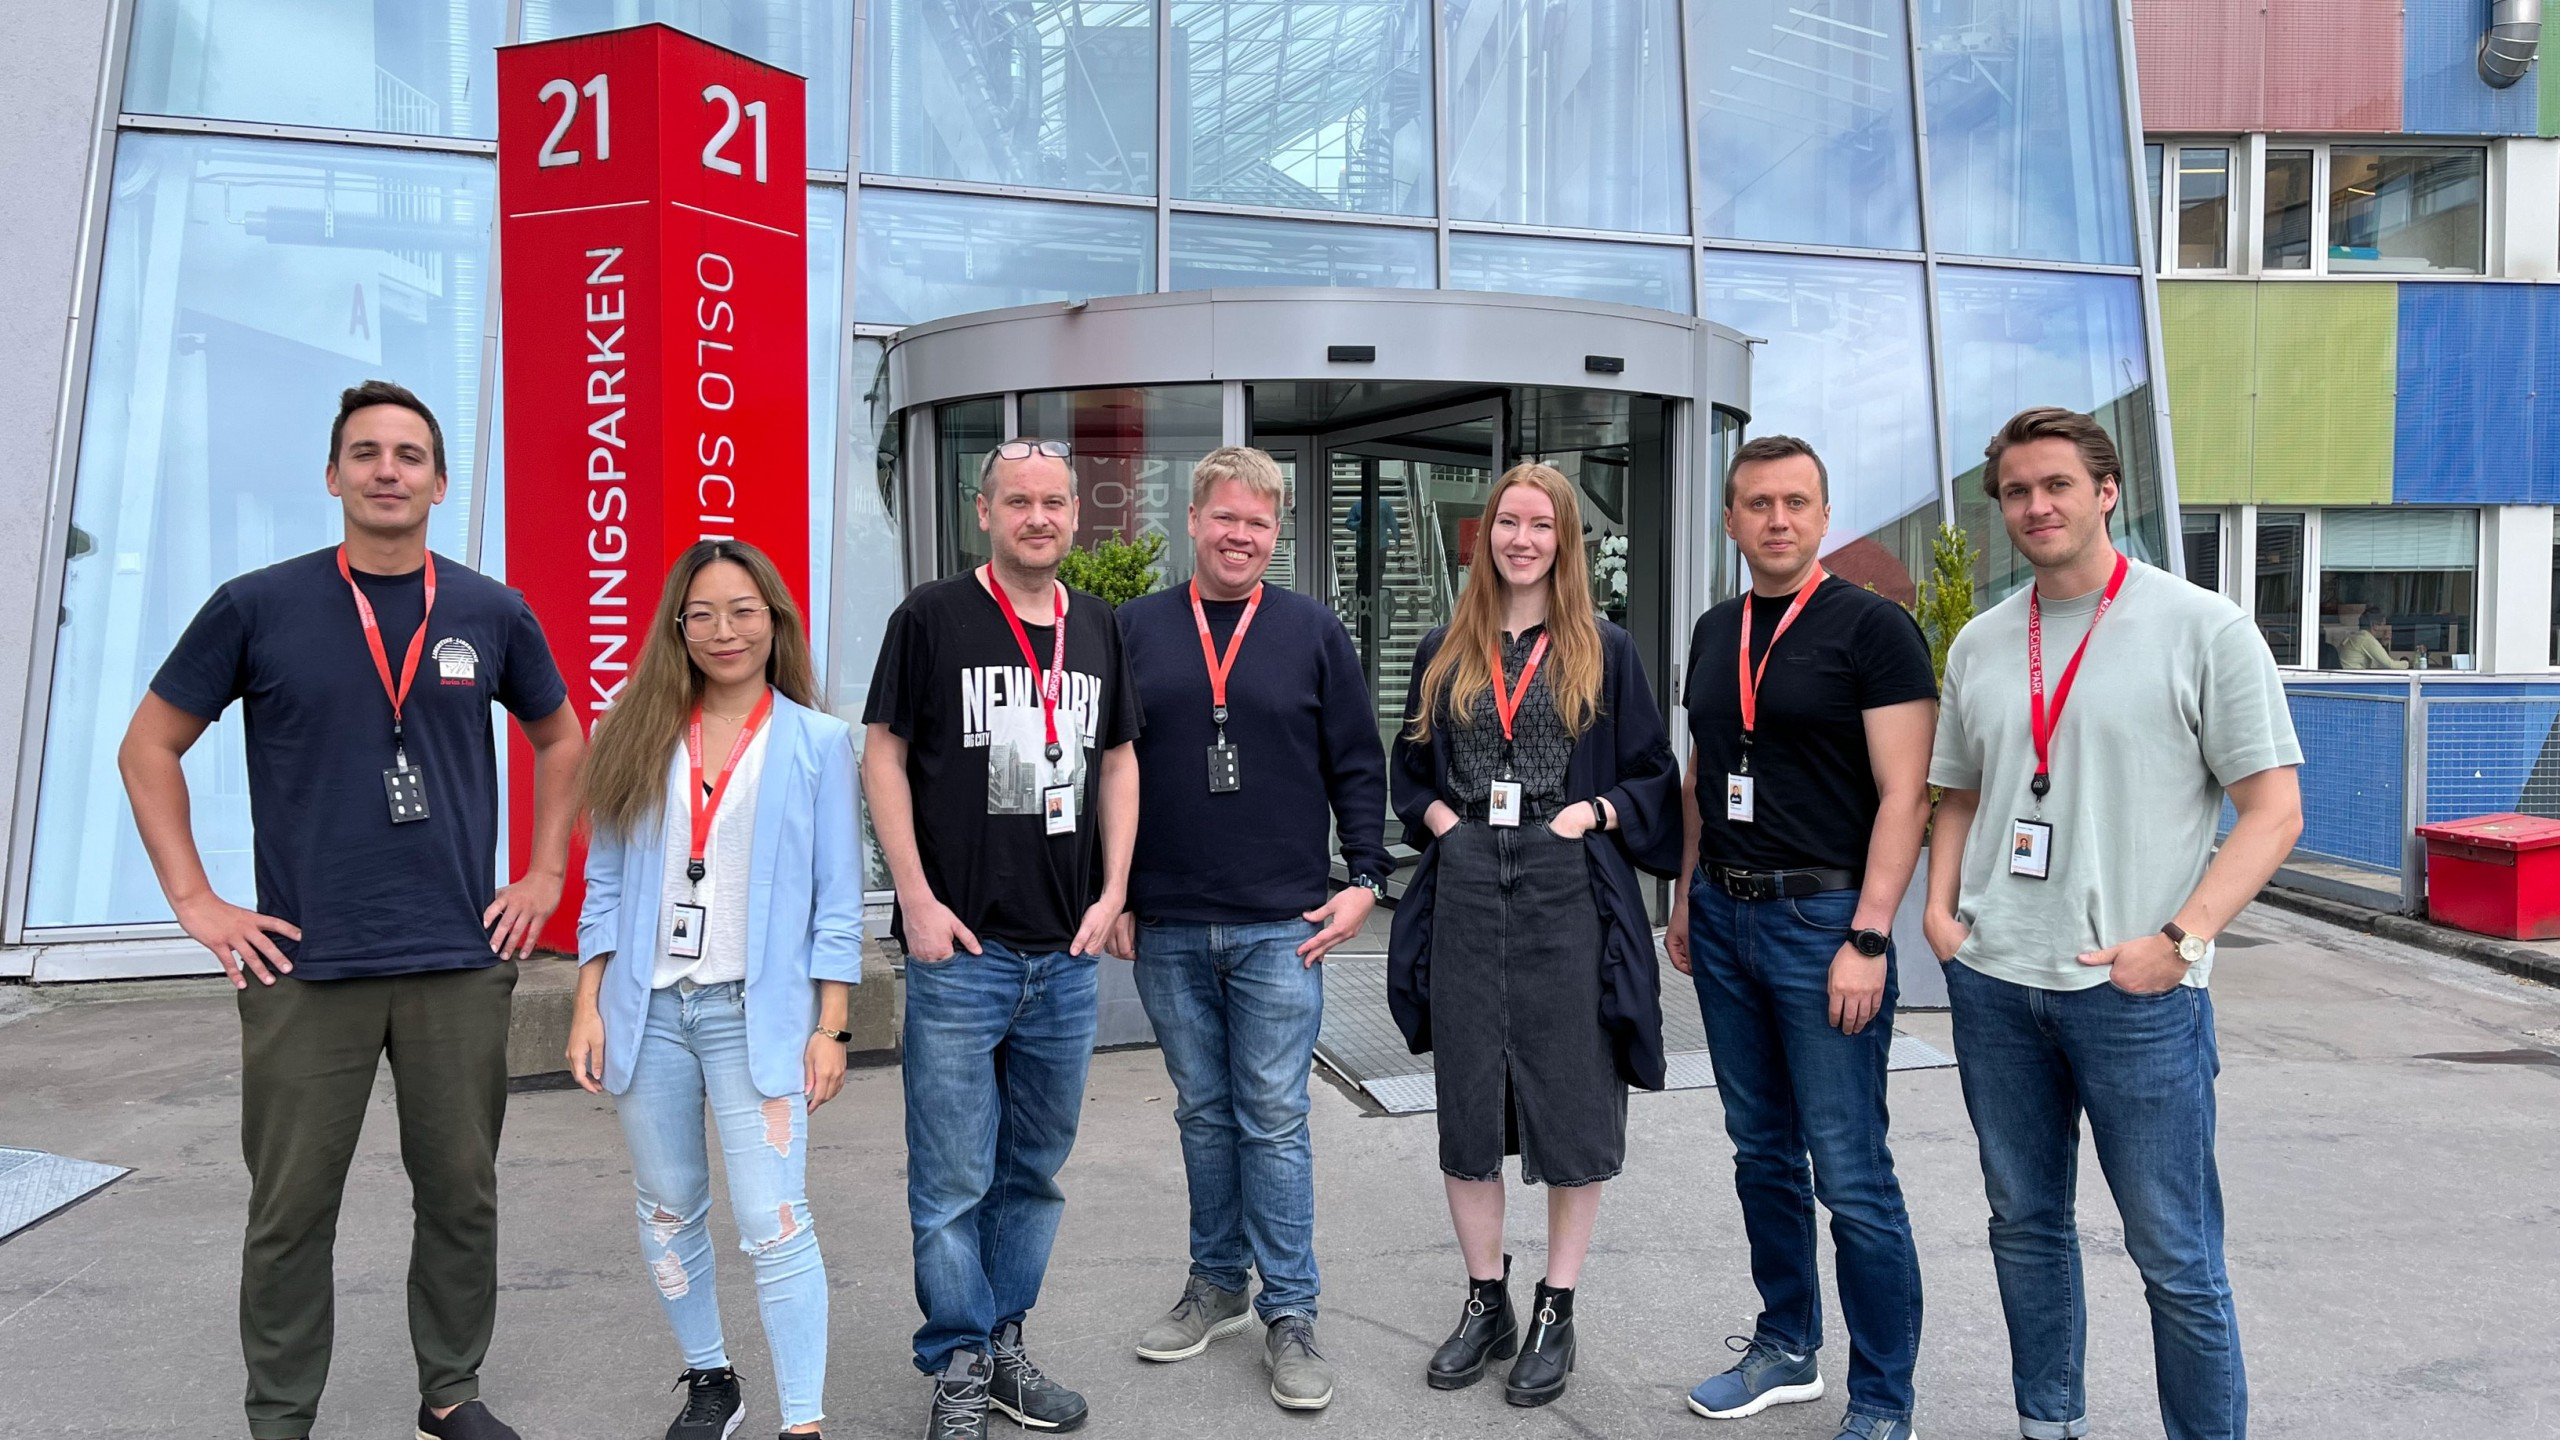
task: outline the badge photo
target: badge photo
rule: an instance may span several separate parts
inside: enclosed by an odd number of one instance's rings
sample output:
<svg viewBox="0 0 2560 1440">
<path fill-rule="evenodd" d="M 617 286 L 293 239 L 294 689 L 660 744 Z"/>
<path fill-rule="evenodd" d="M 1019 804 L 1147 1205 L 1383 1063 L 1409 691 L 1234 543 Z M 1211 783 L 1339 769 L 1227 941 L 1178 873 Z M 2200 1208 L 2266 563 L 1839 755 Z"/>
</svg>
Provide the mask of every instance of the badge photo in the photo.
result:
<svg viewBox="0 0 2560 1440">
<path fill-rule="evenodd" d="M 2014 822 L 2009 868 L 2011 874 L 2027 878 L 2047 879 L 2050 873 L 2053 827 L 2050 823 L 2027 819 L 2020 819 Z"/>
<path fill-rule="evenodd" d="M 1487 824 L 1496 827 L 1515 827 L 1519 825 L 1523 793 L 1522 784 L 1512 781 L 1497 781 L 1491 786 L 1488 804 Z"/>
<path fill-rule="evenodd" d="M 1755 816 L 1755 782 L 1752 776 L 1730 772 L 1727 777 L 1727 794 L 1726 817 L 1730 822 L 1752 823 Z"/>
<path fill-rule="evenodd" d="M 1048 787 L 1043 794 L 1043 811 L 1046 834 L 1053 836 L 1073 833 L 1076 827 L 1075 788 L 1073 784 Z"/>
</svg>

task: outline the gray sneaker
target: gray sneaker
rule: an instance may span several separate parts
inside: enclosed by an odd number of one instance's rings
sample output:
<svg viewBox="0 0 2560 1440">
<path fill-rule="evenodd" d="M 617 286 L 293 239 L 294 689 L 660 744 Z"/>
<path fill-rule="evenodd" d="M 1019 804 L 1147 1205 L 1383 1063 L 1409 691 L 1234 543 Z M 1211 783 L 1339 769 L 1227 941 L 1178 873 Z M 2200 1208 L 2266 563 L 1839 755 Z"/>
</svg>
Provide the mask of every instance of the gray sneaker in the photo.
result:
<svg viewBox="0 0 2560 1440">
<path fill-rule="evenodd" d="M 1203 1353 L 1211 1341 L 1242 1332 L 1252 1322 L 1244 1293 L 1221 1290 L 1200 1276 L 1191 1276 L 1178 1303 L 1140 1337 L 1135 1350 L 1142 1359 L 1167 1363 L 1187 1359 Z"/>
<path fill-rule="evenodd" d="M 1332 1397 L 1334 1380 L 1331 1367 L 1316 1348 L 1312 1321 L 1298 1314 L 1284 1314 L 1271 1321 L 1266 1333 L 1265 1362 L 1272 1376 L 1270 1395 L 1281 1408 L 1293 1410 L 1318 1410 L 1327 1407 Z M 1874 1440 L 1893 1440 L 1890 1436 Z"/>
</svg>

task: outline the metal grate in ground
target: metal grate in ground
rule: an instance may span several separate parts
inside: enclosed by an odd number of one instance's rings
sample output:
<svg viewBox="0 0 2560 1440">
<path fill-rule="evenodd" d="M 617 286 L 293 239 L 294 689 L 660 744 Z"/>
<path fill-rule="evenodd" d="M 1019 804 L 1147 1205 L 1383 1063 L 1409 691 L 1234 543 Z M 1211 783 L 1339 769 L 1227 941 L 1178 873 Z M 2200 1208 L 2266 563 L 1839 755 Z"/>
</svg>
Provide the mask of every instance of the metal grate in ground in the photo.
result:
<svg viewBox="0 0 2560 1440">
<path fill-rule="evenodd" d="M 0 1148 L 0 1241 L 7 1238 L 82 1199 L 131 1172 L 127 1169 L 24 1149 Z"/>
<path fill-rule="evenodd" d="M 1342 957 L 1328 960 L 1325 1011 L 1316 1057 L 1393 1114 L 1425 1113 L 1437 1108 L 1431 1055 L 1411 1055 L 1387 1008 L 1385 962 L 1382 957 Z M 1685 983 L 1667 989 L 1664 1019 L 1667 1090 L 1711 1088 L 1715 1083 L 1696 1004 L 1680 1002 L 1692 994 Z M 1922 1039 L 1897 1032 L 1891 1046 L 1888 1068 L 1895 1071 L 1952 1067 L 1956 1060 Z"/>
</svg>

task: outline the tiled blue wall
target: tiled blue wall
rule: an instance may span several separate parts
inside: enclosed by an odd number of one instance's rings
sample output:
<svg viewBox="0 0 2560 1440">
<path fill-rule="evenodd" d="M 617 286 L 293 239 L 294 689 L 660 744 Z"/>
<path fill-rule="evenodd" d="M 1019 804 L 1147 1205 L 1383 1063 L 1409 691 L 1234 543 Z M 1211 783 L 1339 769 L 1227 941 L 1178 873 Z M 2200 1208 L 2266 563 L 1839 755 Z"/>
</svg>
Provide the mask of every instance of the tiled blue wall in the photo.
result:
<svg viewBox="0 0 2560 1440">
<path fill-rule="evenodd" d="M 2484 0 L 2408 0 L 2405 17 L 2405 81 L 2402 130 L 2413 135 L 2448 134 L 2533 135 L 2539 133 L 2538 77 L 2530 75 L 2504 90 L 2491 89 L 2479 77 L 2475 55 L 2490 9 Z"/>
<path fill-rule="evenodd" d="M 2393 498 L 2404 503 L 2507 504 L 2560 503 L 2560 288 L 2509 284 L 2412 282 L 2399 285 Z"/>
</svg>

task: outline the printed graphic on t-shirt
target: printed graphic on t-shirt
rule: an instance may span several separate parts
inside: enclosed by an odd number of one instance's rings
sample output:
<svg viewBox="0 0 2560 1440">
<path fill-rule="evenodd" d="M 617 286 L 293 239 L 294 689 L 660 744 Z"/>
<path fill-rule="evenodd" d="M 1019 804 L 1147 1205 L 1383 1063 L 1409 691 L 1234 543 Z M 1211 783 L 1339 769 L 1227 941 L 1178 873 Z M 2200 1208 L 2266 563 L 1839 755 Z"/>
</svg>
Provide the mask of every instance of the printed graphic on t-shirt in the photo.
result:
<svg viewBox="0 0 2560 1440">
<path fill-rule="evenodd" d="M 1056 715 L 1062 751 L 1055 763 L 1048 760 L 1040 690 L 1033 672 L 1025 666 L 982 666 L 960 671 L 963 747 L 987 749 L 987 814 L 1044 816 L 1043 796 L 1050 788 L 1072 784 L 1079 814 L 1084 808 L 1087 773 L 1085 748 L 1097 742 L 1099 676 L 1069 670 L 1064 676 Z"/>
<path fill-rule="evenodd" d="M 460 637 L 449 637 L 437 643 L 433 650 L 442 683 L 450 685 L 476 685 L 479 658 L 474 647 Z"/>
</svg>

